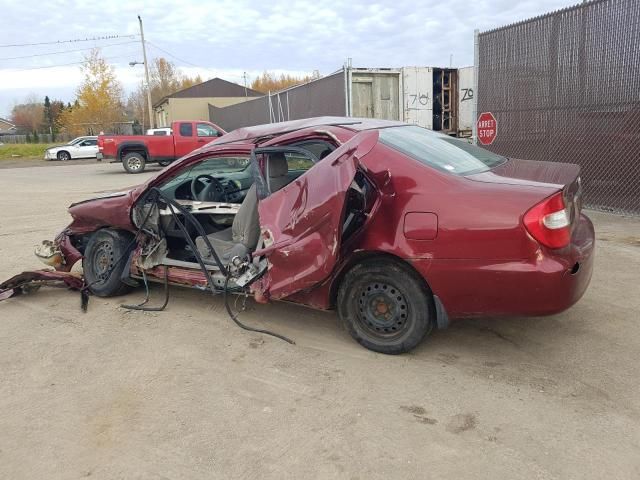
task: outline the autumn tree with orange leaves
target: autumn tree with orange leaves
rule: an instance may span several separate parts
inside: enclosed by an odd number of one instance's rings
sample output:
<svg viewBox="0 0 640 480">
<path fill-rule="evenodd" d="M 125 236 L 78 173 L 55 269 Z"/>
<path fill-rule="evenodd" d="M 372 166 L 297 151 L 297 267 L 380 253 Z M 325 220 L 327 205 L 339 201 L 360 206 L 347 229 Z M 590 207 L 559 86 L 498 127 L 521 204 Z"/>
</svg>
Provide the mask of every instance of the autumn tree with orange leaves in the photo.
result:
<svg viewBox="0 0 640 480">
<path fill-rule="evenodd" d="M 110 132 L 114 131 L 114 127 L 117 123 L 126 121 L 122 99 L 123 95 L 123 89 L 121 83 L 117 80 L 113 66 L 109 65 L 101 55 L 99 49 L 93 49 L 85 58 L 85 62 L 81 68 L 85 78 L 76 93 L 76 105 L 66 110 L 61 114 L 60 123 L 63 129 L 67 132 L 75 135 L 82 134 L 96 134 L 101 131 Z"/>
<path fill-rule="evenodd" d="M 251 87 L 252 89 L 263 93 L 274 92 L 293 86 L 309 82 L 310 81 L 317 77 L 308 75 L 306 76 L 297 76 L 289 74 L 282 74 L 278 75 L 272 72 L 264 71 L 262 75 L 258 77 L 252 82 Z"/>
<path fill-rule="evenodd" d="M 152 104 L 156 104 L 161 99 L 176 92 L 200 83 L 204 80 L 198 75 L 191 77 L 182 74 L 173 63 L 161 57 L 154 59 L 150 66 L 150 76 Z M 147 105 L 146 90 L 145 85 L 141 83 L 129 96 L 127 102 L 127 108 L 132 116 L 142 124 L 148 126 L 149 124 Z"/>
<path fill-rule="evenodd" d="M 161 99 L 176 92 L 200 83 L 202 83 L 202 78 L 198 75 L 192 78 L 184 75 L 180 73 L 173 63 L 161 57 L 153 60 L 150 73 L 152 103 L 156 103 Z"/>
<path fill-rule="evenodd" d="M 11 116 L 12 121 L 21 131 L 31 133 L 38 131 L 43 121 L 44 107 L 40 98 L 39 98 L 33 94 L 27 97 L 23 103 L 15 104 L 12 109 Z"/>
</svg>

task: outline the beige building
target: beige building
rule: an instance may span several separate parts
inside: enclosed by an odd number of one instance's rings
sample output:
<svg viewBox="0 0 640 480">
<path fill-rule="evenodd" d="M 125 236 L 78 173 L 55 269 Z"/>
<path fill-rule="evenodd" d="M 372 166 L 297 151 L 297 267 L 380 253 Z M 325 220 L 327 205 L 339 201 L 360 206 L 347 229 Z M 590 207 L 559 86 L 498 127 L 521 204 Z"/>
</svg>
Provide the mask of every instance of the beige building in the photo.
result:
<svg viewBox="0 0 640 480">
<path fill-rule="evenodd" d="M 4 135 L 15 134 L 17 130 L 15 125 L 9 121 L 3 118 L 0 118 L 0 135 Z"/>
<path fill-rule="evenodd" d="M 219 78 L 215 78 L 179 91 L 163 98 L 154 105 L 155 118 L 157 127 L 163 127 L 170 126 L 173 121 L 182 120 L 209 120 L 209 105 L 217 107 L 224 107 L 242 102 L 257 97 L 264 95 L 260 92 Z"/>
</svg>

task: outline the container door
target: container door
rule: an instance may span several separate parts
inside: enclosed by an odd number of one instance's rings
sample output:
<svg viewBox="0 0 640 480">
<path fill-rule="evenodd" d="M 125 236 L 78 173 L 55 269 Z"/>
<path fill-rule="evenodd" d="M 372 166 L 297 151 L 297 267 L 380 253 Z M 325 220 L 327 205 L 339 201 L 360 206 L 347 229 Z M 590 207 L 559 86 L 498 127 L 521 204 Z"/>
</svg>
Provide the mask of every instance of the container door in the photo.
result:
<svg viewBox="0 0 640 480">
<path fill-rule="evenodd" d="M 403 81 L 403 94 L 404 122 L 417 125 L 429 129 L 433 129 L 433 70 L 429 67 L 405 67 L 402 69 Z"/>
<path fill-rule="evenodd" d="M 401 120 L 399 104 L 399 76 L 398 72 L 385 72 L 376 71 L 372 72 L 353 72 L 352 77 L 352 112 L 354 117 L 360 117 L 393 120 Z"/>
<path fill-rule="evenodd" d="M 399 111 L 399 78 L 397 74 L 389 74 L 383 73 L 375 76 L 373 84 L 374 92 L 374 118 L 390 120 L 400 120 Z"/>
<path fill-rule="evenodd" d="M 463 137 L 470 137 L 472 134 L 474 119 L 473 113 L 474 103 L 474 67 L 466 67 L 458 69 L 458 136 Z"/>
<path fill-rule="evenodd" d="M 352 115 L 355 117 L 370 118 L 374 118 L 373 84 L 373 80 L 369 78 L 353 78 L 352 85 L 352 95 L 353 99 L 352 110 Z"/>
</svg>

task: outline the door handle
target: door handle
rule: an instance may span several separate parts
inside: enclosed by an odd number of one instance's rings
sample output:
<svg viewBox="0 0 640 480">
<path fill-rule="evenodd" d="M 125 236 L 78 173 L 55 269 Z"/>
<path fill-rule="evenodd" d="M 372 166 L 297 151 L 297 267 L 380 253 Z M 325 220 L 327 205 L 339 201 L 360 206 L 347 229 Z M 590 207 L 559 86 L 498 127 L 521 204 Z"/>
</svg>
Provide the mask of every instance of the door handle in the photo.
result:
<svg viewBox="0 0 640 480">
<path fill-rule="evenodd" d="M 205 140 L 203 139 L 198 139 L 197 142 L 200 143 L 205 143 Z"/>
</svg>

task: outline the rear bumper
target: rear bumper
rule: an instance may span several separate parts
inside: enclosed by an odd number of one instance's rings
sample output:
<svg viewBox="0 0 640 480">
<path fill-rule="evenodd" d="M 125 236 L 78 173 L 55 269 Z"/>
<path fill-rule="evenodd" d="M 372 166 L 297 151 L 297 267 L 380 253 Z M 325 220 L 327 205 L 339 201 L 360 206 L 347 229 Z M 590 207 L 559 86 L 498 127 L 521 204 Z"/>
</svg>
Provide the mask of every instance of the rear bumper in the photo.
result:
<svg viewBox="0 0 640 480">
<path fill-rule="evenodd" d="M 121 162 L 113 155 L 110 155 L 102 153 L 103 152 L 98 152 L 96 155 L 96 160 L 98 161 L 109 160 L 111 164 L 112 163 L 117 163 Z"/>
<path fill-rule="evenodd" d="M 582 214 L 572 236 L 572 244 L 560 251 L 551 251 L 540 248 L 532 259 L 511 261 L 475 259 L 471 260 L 413 260 L 413 265 L 427 280 L 433 291 L 440 299 L 449 317 L 454 318 L 476 316 L 534 316 L 555 314 L 564 311 L 576 303 L 584 294 L 590 282 L 594 264 L 595 235 L 592 222 Z"/>
</svg>

